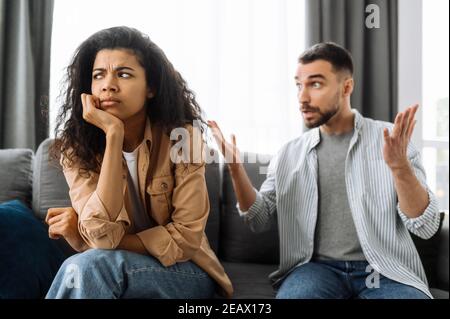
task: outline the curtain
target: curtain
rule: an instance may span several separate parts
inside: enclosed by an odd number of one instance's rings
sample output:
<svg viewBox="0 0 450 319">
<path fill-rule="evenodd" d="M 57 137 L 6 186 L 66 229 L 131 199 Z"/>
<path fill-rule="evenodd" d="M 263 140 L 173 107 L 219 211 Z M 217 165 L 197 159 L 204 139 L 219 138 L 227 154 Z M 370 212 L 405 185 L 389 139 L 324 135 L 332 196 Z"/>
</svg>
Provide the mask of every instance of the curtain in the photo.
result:
<svg viewBox="0 0 450 319">
<path fill-rule="evenodd" d="M 398 24 L 397 0 L 306 0 L 306 18 L 307 28 L 306 41 L 309 46 L 319 42 L 332 41 L 348 49 L 352 54 L 354 61 L 355 73 L 354 71 L 355 87 L 352 97 L 352 107 L 357 109 L 365 116 L 380 120 L 393 121 L 397 110 L 397 79 L 398 75 L 397 48 L 398 37 L 397 32 Z"/>
<path fill-rule="evenodd" d="M 28 148 L 36 150 L 40 142 L 48 136 L 48 122 L 50 62 L 50 46 L 52 26 L 53 0 L 0 0 L 0 148 Z"/>
</svg>

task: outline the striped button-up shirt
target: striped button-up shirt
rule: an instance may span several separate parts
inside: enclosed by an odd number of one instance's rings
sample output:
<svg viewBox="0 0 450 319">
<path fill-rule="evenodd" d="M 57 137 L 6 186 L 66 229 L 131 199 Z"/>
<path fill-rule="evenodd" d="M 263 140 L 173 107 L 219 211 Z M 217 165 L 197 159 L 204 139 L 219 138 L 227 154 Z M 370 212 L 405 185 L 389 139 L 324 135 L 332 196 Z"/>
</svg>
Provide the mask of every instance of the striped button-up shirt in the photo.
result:
<svg viewBox="0 0 450 319">
<path fill-rule="evenodd" d="M 356 110 L 352 110 L 355 115 L 354 126 L 354 134 L 350 142 L 345 164 L 345 182 L 349 204 L 361 246 L 366 259 L 375 271 L 391 279 L 417 288 L 432 298 L 422 264 L 409 232 L 425 239 L 430 238 L 439 228 L 439 214 L 437 200 L 426 184 L 426 178 L 419 151 L 410 143 L 407 150 L 407 155 L 416 176 L 429 195 L 429 203 L 422 215 L 416 218 L 409 218 L 400 209 L 391 171 L 384 161 L 382 151 L 384 143 L 383 130 L 386 126 L 391 132 L 393 124 L 362 117 Z M 273 214 L 277 214 L 280 242 L 280 261 L 279 268 L 269 276 L 275 286 L 294 268 L 310 261 L 313 254 L 315 229 L 318 211 L 318 166 L 316 148 L 320 141 L 319 128 L 315 128 L 283 146 L 270 162 L 266 179 L 257 193 L 256 200 L 247 212 L 238 211 L 251 229 L 256 232 L 262 231 L 268 228 Z"/>
</svg>

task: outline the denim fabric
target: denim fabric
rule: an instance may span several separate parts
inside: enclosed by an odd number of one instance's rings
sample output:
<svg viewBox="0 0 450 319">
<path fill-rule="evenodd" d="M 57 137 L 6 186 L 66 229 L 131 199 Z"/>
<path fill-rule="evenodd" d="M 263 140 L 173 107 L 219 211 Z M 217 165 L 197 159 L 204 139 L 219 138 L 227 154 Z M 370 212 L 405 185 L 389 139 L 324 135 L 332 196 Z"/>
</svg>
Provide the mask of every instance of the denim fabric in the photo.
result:
<svg viewBox="0 0 450 319">
<path fill-rule="evenodd" d="M 208 274 L 192 262 L 181 262 L 168 267 L 163 266 L 156 258 L 122 250 L 111 250 L 91 249 L 85 252 L 77 254 L 67 259 L 58 272 L 45 298 L 103 299 L 132 298 L 190 299 L 213 298 L 216 283 Z"/>
<path fill-rule="evenodd" d="M 34 216 L 32 211 L 19 200 L 15 200 L 0 204 L 0 299 L 13 299 L 44 298 L 51 284 L 53 279 L 64 260 L 65 256 L 54 241 L 50 239 L 45 225 Z"/>
<path fill-rule="evenodd" d="M 421 291 L 413 287 L 392 280 L 374 271 L 367 261 L 326 261 L 317 259 L 297 267 L 284 279 L 277 293 L 276 298 L 281 299 L 348 299 L 352 298 L 361 299 L 429 299 L 429 297 Z"/>
</svg>

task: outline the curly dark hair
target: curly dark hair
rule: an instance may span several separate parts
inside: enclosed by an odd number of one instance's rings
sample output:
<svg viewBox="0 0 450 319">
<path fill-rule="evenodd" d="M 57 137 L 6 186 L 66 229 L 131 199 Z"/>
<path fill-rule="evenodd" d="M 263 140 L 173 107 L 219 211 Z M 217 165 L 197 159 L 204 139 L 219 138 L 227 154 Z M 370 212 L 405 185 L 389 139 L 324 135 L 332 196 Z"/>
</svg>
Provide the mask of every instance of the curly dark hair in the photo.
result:
<svg viewBox="0 0 450 319">
<path fill-rule="evenodd" d="M 97 53 L 103 49 L 127 49 L 133 52 L 144 69 L 148 88 L 154 92 L 154 97 L 147 100 L 147 115 L 151 122 L 160 124 L 168 135 L 173 128 L 182 127 L 197 120 L 201 123 L 201 132 L 204 133 L 205 123 L 202 117 L 202 111 L 195 98 L 195 94 L 189 89 L 186 82 L 168 59 L 164 53 L 148 36 L 133 28 L 121 26 L 102 30 L 92 35 L 78 47 L 66 72 L 60 97 L 63 101 L 57 120 L 55 131 L 56 138 L 50 149 L 51 158 L 56 159 L 62 154 L 69 165 L 76 163 L 79 167 L 80 174 L 95 172 L 99 173 L 101 165 L 101 159 L 105 150 L 106 138 L 102 130 L 84 120 L 81 98 L 82 93 L 91 94 L 92 69 Z"/>
</svg>

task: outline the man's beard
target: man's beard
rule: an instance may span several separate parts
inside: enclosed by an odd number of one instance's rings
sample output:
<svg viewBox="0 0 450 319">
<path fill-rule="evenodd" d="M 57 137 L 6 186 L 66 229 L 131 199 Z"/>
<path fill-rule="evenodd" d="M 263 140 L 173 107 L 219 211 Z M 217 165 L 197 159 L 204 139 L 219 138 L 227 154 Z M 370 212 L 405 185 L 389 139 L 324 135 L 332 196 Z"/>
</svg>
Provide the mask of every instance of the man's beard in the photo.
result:
<svg viewBox="0 0 450 319">
<path fill-rule="evenodd" d="M 311 106 L 312 105 L 307 104 L 303 104 L 301 108 L 301 112 L 307 111 L 316 112 L 319 116 L 319 117 L 316 121 L 312 122 L 308 122 L 304 119 L 305 126 L 310 129 L 313 128 L 318 127 L 324 124 L 325 124 L 338 112 L 339 108 L 339 102 L 337 97 L 334 102 L 334 106 L 331 110 L 324 113 L 321 112 L 319 108 Z"/>
<path fill-rule="evenodd" d="M 307 122 L 305 119 L 305 124 L 307 128 L 311 129 L 312 128 L 318 127 L 324 124 L 325 124 L 337 113 L 338 109 L 336 108 L 332 110 L 325 113 L 318 111 L 317 112 L 319 115 L 319 119 L 314 122 Z"/>
</svg>

